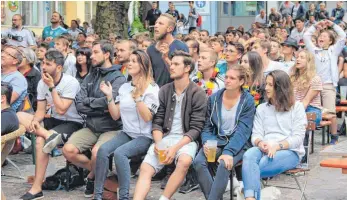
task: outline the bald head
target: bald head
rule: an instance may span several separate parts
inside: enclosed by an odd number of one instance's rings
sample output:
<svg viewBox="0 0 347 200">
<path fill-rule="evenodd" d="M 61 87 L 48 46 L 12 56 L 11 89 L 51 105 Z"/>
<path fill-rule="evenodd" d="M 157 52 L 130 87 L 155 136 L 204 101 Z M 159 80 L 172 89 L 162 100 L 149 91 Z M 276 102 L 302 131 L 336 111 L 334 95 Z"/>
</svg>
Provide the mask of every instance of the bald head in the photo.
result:
<svg viewBox="0 0 347 200">
<path fill-rule="evenodd" d="M 19 14 L 15 14 L 14 16 L 13 14 L 12 21 L 12 28 L 21 28 L 22 24 L 22 16 Z"/>
</svg>

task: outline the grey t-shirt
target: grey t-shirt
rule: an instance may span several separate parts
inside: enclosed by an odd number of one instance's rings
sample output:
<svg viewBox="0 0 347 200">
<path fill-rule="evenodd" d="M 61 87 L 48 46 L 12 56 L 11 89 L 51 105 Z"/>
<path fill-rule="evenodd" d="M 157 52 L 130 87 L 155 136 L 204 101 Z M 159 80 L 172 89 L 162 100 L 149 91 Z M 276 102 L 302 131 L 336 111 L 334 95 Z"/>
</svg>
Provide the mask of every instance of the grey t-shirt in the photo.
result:
<svg viewBox="0 0 347 200">
<path fill-rule="evenodd" d="M 230 134 L 234 128 L 236 120 L 236 114 L 239 102 L 240 102 L 240 98 L 239 98 L 236 104 L 230 109 L 229 110 L 227 109 L 226 108 L 222 102 L 222 110 L 221 114 L 222 120 L 222 125 L 221 127 L 223 131 L 227 134 Z"/>
<path fill-rule="evenodd" d="M 1 32 L 1 34 L 2 38 L 6 38 L 7 42 L 8 45 L 19 46 L 27 47 L 32 46 L 36 46 L 36 43 L 35 38 L 32 33 L 32 32 L 25 28 L 20 29 L 22 30 L 14 29 L 10 28 Z"/>
<path fill-rule="evenodd" d="M 182 101 L 185 94 L 186 93 L 183 93 L 179 96 L 175 94 L 176 102 L 173 120 L 172 126 L 169 135 L 178 135 L 176 134 L 183 135 L 184 133 L 182 123 L 181 111 Z"/>
</svg>

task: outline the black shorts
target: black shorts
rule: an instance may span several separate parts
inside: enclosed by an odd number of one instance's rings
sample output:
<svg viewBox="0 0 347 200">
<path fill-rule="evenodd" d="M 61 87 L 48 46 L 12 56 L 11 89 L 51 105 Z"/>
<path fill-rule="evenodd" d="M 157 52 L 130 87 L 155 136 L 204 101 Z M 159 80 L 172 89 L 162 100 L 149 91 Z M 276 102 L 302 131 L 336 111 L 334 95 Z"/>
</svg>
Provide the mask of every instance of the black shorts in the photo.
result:
<svg viewBox="0 0 347 200">
<path fill-rule="evenodd" d="M 43 122 L 44 124 L 44 128 L 48 130 L 53 130 L 58 133 L 63 134 L 71 135 L 73 133 L 83 128 L 83 124 L 77 122 L 71 121 L 65 121 L 54 118 L 44 118 Z"/>
</svg>

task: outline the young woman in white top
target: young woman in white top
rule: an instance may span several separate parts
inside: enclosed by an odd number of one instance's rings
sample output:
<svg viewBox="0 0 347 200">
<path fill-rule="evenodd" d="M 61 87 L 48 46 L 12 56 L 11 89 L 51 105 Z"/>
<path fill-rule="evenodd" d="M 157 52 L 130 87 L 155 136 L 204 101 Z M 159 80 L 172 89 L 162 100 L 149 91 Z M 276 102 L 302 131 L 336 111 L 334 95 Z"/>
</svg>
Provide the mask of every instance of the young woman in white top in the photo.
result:
<svg viewBox="0 0 347 200">
<path fill-rule="evenodd" d="M 118 177 L 119 189 L 119 199 L 129 199 L 130 178 L 131 174 L 129 159 L 135 156 L 145 155 L 149 147 L 152 143 L 152 135 L 151 133 L 153 116 L 156 112 L 159 105 L 159 100 L 158 96 L 159 88 L 157 84 L 153 82 L 151 62 L 147 54 L 141 50 L 135 50 L 130 56 L 130 60 L 127 69 L 129 74 L 132 78 L 132 82 L 125 83 L 120 88 L 116 101 L 112 97 L 112 87 L 110 83 L 102 82 L 100 86 L 101 91 L 107 96 L 108 105 L 108 109 L 113 119 L 117 120 L 121 117 L 123 125 L 123 130 L 115 137 L 101 146 L 97 154 L 95 174 L 94 199 L 101 200 L 104 187 L 104 183 L 108 172 L 109 156 L 113 153 Z"/>
<path fill-rule="evenodd" d="M 304 106 L 301 102 L 295 102 L 293 91 L 289 76 L 284 71 L 276 70 L 269 73 L 266 78 L 266 95 L 269 102 L 258 105 L 253 125 L 251 140 L 254 147 L 247 150 L 243 157 L 242 178 L 244 185 L 244 193 L 246 200 L 251 200 L 260 199 L 261 178 L 271 177 L 281 173 L 287 170 L 295 168 L 300 162 L 305 153 L 303 142 L 307 121 Z"/>
<path fill-rule="evenodd" d="M 323 20 L 312 26 L 305 32 L 304 36 L 304 40 L 306 47 L 310 53 L 314 54 L 317 75 L 319 75 L 322 81 L 323 85 L 323 91 L 321 92 L 322 100 L 323 107 L 327 109 L 329 113 L 335 114 L 336 110 L 335 104 L 336 102 L 336 88 L 339 78 L 338 66 L 337 65 L 338 61 L 338 57 L 342 51 L 345 45 L 346 34 L 341 27 L 328 20 Z M 337 129 L 337 122 L 336 118 L 333 118 L 331 127 L 331 144 L 336 144 L 338 140 Z M 316 28 L 323 29 L 318 36 L 317 45 L 313 44 L 311 39 L 315 32 L 316 32 Z M 323 30 L 327 27 L 331 27 L 338 35 L 336 38 L 334 34 L 331 30 Z"/>
</svg>

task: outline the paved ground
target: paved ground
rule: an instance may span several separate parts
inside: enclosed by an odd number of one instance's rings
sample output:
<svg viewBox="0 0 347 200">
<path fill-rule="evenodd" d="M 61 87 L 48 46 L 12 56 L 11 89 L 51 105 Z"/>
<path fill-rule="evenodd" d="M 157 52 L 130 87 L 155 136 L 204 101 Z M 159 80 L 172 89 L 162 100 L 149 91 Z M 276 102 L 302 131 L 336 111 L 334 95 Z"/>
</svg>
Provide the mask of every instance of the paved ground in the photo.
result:
<svg viewBox="0 0 347 200">
<path fill-rule="evenodd" d="M 347 175 L 342 175 L 340 169 L 321 168 L 318 162 L 325 158 L 321 156 L 320 157 L 318 152 L 323 148 L 320 143 L 321 139 L 320 131 L 316 131 L 315 153 L 310 155 L 310 166 L 311 170 L 308 175 L 308 182 L 306 190 L 306 193 L 309 200 L 347 200 Z M 5 176 L 1 176 L 1 187 L 8 200 L 12 200 L 17 199 L 27 191 L 30 187 L 26 180 Z M 69 192 L 63 191 L 44 191 L 45 199 L 56 200 L 74 200 L 85 199 L 83 195 L 83 188 L 79 188 Z M 26 154 L 10 155 L 10 159 L 18 165 L 22 171 L 24 177 L 34 175 L 34 167 L 31 160 L 31 155 Z M 296 186 L 294 180 L 290 177 L 285 175 L 281 175 L 270 181 L 270 185 L 278 185 L 290 187 Z M 204 198 L 200 190 L 198 190 L 187 194 L 175 194 L 173 199 L 180 200 L 199 200 Z M 47 175 L 53 174 L 56 170 L 61 168 L 66 164 L 63 156 L 55 158 L 51 159 Z M 300 194 L 299 190 L 285 189 L 280 188 L 282 194 L 281 199 L 286 200 L 299 200 Z M 160 189 L 160 182 L 153 182 L 151 191 L 147 199 L 150 200 L 157 200 L 162 192 Z M 18 173 L 11 165 L 7 165 L 1 171 L 6 175 L 18 175 Z M 132 183 L 131 188 L 134 189 L 136 179 L 132 179 Z M 224 199 L 229 199 L 229 193 L 225 193 Z M 298 179 L 302 182 L 305 178 L 301 177 Z M 346 137 L 341 137 L 341 140 L 346 140 Z"/>
</svg>

